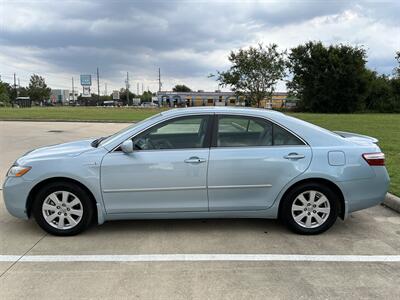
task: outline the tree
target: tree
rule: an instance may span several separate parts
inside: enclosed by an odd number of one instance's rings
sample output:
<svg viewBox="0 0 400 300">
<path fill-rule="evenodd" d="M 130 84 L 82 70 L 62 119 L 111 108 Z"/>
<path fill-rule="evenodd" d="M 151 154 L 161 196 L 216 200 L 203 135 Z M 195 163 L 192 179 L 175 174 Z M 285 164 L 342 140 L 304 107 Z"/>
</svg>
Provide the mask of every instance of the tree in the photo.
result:
<svg viewBox="0 0 400 300">
<path fill-rule="evenodd" d="M 367 96 L 365 100 L 365 106 L 366 110 L 370 111 L 383 112 L 393 112 L 400 108 L 396 103 L 396 98 L 395 98 L 393 82 L 388 76 L 384 75 L 380 75 L 373 71 L 368 71 L 368 92 Z"/>
<path fill-rule="evenodd" d="M 28 88 L 28 92 L 30 99 L 34 101 L 38 101 L 42 102 L 49 99 L 51 90 L 52 89 L 48 88 L 43 77 L 39 76 L 40 75 L 33 74 L 30 79 L 29 87 Z"/>
<path fill-rule="evenodd" d="M 25 87 L 20 87 L 16 90 L 18 91 L 18 96 L 21 97 L 27 97 L 29 96 L 29 92 L 27 88 Z"/>
<path fill-rule="evenodd" d="M 395 60 L 396 58 L 398 65 L 395 69 L 395 71 L 394 69 L 395 77 L 399 78 L 400 80 L 400 51 L 396 52 Z"/>
<path fill-rule="evenodd" d="M 127 94 L 126 89 L 122 88 L 120 90 L 120 99 L 123 103 L 125 105 L 129 104 L 129 101 L 127 101 Z M 129 100 L 131 100 L 136 97 L 136 95 L 130 91 L 129 92 Z"/>
<path fill-rule="evenodd" d="M 261 100 L 272 96 L 276 83 L 284 77 L 285 73 L 285 68 L 284 53 L 278 51 L 276 43 L 266 46 L 260 44 L 256 47 L 251 47 L 248 49 L 241 49 L 236 52 L 231 52 L 228 58 L 232 65 L 228 71 L 218 72 L 217 79 L 223 87 L 230 86 L 232 91 L 238 96 L 244 95 L 252 104 L 257 104 L 258 108 Z"/>
<path fill-rule="evenodd" d="M 300 45 L 291 49 L 288 59 L 288 66 L 293 75 L 292 80 L 287 83 L 289 92 L 300 99 L 300 108 L 306 111 L 327 113 L 331 112 L 340 113 L 350 113 L 364 108 L 364 101 L 368 92 L 368 73 L 366 67 L 366 52 L 362 48 L 343 45 L 333 45 L 326 47 L 320 42 L 309 42 L 304 45 Z"/>
<path fill-rule="evenodd" d="M 9 85 L 0 81 L 0 106 L 8 106 L 10 102 L 10 98 L 9 89 L 8 90 Z"/>
<path fill-rule="evenodd" d="M 144 91 L 140 98 L 141 98 L 141 102 L 151 102 L 153 94 L 149 91 Z"/>
<path fill-rule="evenodd" d="M 174 89 L 173 87 L 173 92 L 191 92 L 191 89 L 185 85 L 175 85 Z"/>
</svg>

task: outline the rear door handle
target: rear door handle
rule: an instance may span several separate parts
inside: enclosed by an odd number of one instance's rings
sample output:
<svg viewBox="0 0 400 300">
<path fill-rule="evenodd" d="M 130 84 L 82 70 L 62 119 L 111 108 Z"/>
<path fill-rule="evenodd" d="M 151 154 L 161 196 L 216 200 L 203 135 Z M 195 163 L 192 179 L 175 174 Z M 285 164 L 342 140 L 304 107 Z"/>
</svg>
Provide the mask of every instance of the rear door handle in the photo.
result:
<svg viewBox="0 0 400 300">
<path fill-rule="evenodd" d="M 192 163 L 196 164 L 198 163 L 202 163 L 206 161 L 207 160 L 202 158 L 196 157 L 191 157 L 187 159 L 183 162 L 188 163 Z"/>
<path fill-rule="evenodd" d="M 305 158 L 305 155 L 296 153 L 291 153 L 289 154 L 284 156 L 285 159 L 294 160 L 302 159 Z"/>
</svg>

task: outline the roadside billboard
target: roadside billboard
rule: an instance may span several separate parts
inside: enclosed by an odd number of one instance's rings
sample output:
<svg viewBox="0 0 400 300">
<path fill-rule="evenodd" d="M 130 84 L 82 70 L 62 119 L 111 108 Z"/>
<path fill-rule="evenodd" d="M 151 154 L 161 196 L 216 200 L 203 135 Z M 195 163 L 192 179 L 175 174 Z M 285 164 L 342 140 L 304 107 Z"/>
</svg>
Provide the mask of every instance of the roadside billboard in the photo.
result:
<svg viewBox="0 0 400 300">
<path fill-rule="evenodd" d="M 114 91 L 113 91 L 112 95 L 112 99 L 115 100 L 120 100 L 120 92 L 116 90 Z"/>
<path fill-rule="evenodd" d="M 92 84 L 91 77 L 90 73 L 89 75 L 80 75 L 80 82 L 82 86 L 91 86 Z"/>
<path fill-rule="evenodd" d="M 90 88 L 90 86 L 83 86 L 83 90 L 82 97 L 91 97 Z"/>
</svg>

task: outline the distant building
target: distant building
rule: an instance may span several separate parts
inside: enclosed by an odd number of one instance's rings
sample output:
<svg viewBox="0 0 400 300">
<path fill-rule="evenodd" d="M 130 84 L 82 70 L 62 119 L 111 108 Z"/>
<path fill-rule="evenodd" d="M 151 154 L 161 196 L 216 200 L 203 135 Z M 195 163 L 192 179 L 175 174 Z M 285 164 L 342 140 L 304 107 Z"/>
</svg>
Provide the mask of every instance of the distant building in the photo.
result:
<svg viewBox="0 0 400 300">
<path fill-rule="evenodd" d="M 120 92 L 118 90 L 114 90 L 112 94 L 112 99 L 117 101 L 120 100 Z"/>
<path fill-rule="evenodd" d="M 72 92 L 73 91 L 69 91 L 69 100 L 70 104 L 72 102 L 76 102 L 78 98 L 79 94 L 79 92 L 78 91 L 74 91 L 74 96 Z"/>
<path fill-rule="evenodd" d="M 223 92 L 219 91 L 211 92 L 200 91 L 196 92 L 178 92 L 163 91 L 157 92 L 158 104 L 160 106 L 174 107 L 191 106 L 245 106 L 245 97 L 241 96 L 240 97 L 236 96 L 234 92 Z M 287 93 L 281 92 L 275 92 L 271 99 L 263 99 L 260 103 L 260 107 L 265 108 L 289 108 L 288 104 L 290 99 L 290 108 L 295 106 L 296 101 L 289 97 Z"/>
<path fill-rule="evenodd" d="M 66 104 L 69 102 L 70 98 L 70 91 L 67 89 L 52 89 L 51 91 L 50 98 L 50 102 L 52 102 L 54 104 Z M 77 95 L 76 98 L 74 99 L 77 99 Z M 72 100 L 72 97 L 71 98 Z"/>
<path fill-rule="evenodd" d="M 132 101 L 132 105 L 135 106 L 139 106 L 141 102 L 141 99 L 139 98 L 133 98 Z"/>
<path fill-rule="evenodd" d="M 14 101 L 13 99 L 11 103 L 13 107 L 16 106 L 23 108 L 26 107 L 31 107 L 32 105 L 32 100 L 31 102 L 30 97 L 17 97 Z"/>
</svg>

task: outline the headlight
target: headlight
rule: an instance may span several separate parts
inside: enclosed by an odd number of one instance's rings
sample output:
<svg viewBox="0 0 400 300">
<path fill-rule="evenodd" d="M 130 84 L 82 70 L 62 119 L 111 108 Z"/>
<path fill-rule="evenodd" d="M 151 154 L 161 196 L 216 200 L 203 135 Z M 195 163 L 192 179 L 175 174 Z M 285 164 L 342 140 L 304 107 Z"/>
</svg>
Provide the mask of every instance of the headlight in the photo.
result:
<svg viewBox="0 0 400 300">
<path fill-rule="evenodd" d="M 12 166 L 9 170 L 7 174 L 8 177 L 20 177 L 27 173 L 31 168 L 32 167 L 18 166 Z"/>
</svg>

